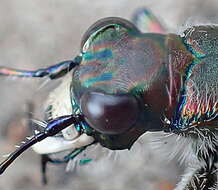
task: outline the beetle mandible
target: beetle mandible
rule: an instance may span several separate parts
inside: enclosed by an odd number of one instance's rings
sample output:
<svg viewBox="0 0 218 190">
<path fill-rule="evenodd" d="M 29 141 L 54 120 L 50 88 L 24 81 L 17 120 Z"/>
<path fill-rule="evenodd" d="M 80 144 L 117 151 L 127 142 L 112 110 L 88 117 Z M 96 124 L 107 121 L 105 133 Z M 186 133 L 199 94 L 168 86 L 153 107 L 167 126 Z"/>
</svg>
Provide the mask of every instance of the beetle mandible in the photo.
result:
<svg viewBox="0 0 218 190">
<path fill-rule="evenodd" d="M 47 103 L 48 108 L 45 113 L 46 123 L 37 123 L 44 128 L 19 147 L 15 152 L 11 153 L 5 161 L 0 164 L 0 174 L 23 152 L 28 148 L 32 146 L 37 153 L 42 154 L 42 162 L 44 181 L 46 183 L 45 172 L 46 162 L 67 162 L 74 158 L 88 146 L 98 143 L 104 147 L 114 150 L 129 149 L 140 136 L 148 131 L 162 131 L 177 138 L 177 151 L 183 153 L 184 160 L 191 165 L 176 189 L 184 189 L 188 190 L 195 189 L 217 189 L 217 183 L 218 109 L 218 84 L 217 80 L 218 70 L 217 60 L 218 56 L 218 27 L 214 25 L 205 25 L 193 26 L 185 30 L 182 35 L 174 34 L 168 34 L 158 21 L 149 11 L 142 9 L 136 13 L 133 20 L 136 25 L 122 18 L 112 17 L 102 19 L 93 24 L 84 35 L 81 44 L 80 54 L 72 60 L 62 62 L 47 68 L 30 71 L 0 67 L 0 76 L 32 77 L 48 77 L 53 80 L 64 76 L 68 73 L 71 73 L 57 89 L 52 92 Z M 47 155 L 65 150 L 73 151 L 62 160 L 53 160 Z M 61 134 L 62 138 L 52 137 Z M 186 150 L 183 150 L 185 144 Z M 61 107 L 56 106 L 61 104 Z"/>
</svg>

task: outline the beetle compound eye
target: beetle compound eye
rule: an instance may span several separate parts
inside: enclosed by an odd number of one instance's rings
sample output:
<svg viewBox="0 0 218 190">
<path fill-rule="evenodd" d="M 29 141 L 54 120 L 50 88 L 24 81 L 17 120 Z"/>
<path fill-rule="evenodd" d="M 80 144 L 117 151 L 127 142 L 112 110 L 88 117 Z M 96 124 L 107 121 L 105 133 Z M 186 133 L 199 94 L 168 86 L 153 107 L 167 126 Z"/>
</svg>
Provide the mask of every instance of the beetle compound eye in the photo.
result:
<svg viewBox="0 0 218 190">
<path fill-rule="evenodd" d="M 106 134 L 118 134 L 122 133 L 132 127 L 136 121 L 138 117 L 139 111 L 139 107 L 138 102 L 134 96 L 130 95 L 110 95 L 104 94 L 100 92 L 86 92 L 81 99 L 81 105 L 82 113 L 84 114 L 86 122 L 93 128 L 97 131 Z"/>
<path fill-rule="evenodd" d="M 129 21 L 122 18 L 116 17 L 110 17 L 99 20 L 95 23 L 87 30 L 82 39 L 81 46 L 81 48 L 83 48 L 86 41 L 93 38 L 94 39 L 98 34 L 103 32 L 104 31 L 109 27 L 113 27 L 118 26 L 123 28 L 129 31 L 133 31 L 139 33 L 140 33 L 136 26 L 132 23 Z"/>
</svg>

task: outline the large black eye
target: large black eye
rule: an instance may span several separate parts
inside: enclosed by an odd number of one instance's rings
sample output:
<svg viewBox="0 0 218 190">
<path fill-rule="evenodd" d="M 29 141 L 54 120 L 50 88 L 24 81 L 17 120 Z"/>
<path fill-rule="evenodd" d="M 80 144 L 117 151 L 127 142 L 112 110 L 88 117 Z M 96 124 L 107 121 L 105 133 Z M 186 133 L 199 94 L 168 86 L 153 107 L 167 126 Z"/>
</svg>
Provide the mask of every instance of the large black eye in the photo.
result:
<svg viewBox="0 0 218 190">
<path fill-rule="evenodd" d="M 134 96 L 130 95 L 110 95 L 104 94 L 100 92 L 86 92 L 81 99 L 81 105 L 82 113 L 84 114 L 86 122 L 93 128 L 97 131 L 106 134 L 118 134 L 122 133 L 132 127 L 136 121 L 138 117 L 139 113 L 139 107 L 138 102 Z"/>
</svg>

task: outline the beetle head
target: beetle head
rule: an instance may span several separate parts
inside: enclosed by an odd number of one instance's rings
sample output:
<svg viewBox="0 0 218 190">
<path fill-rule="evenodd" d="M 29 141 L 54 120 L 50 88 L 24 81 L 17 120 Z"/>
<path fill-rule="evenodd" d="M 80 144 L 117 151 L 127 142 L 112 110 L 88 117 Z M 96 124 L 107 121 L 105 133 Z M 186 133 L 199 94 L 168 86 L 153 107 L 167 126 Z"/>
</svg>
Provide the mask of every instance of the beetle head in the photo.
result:
<svg viewBox="0 0 218 190">
<path fill-rule="evenodd" d="M 130 148 L 135 141 L 146 131 L 151 131 L 162 130 L 160 115 L 164 108 L 161 104 L 154 106 L 156 100 L 160 99 L 155 93 L 162 92 L 158 95 L 163 95 L 162 104 L 166 95 L 165 86 L 165 67 L 163 63 L 165 58 L 164 51 L 164 36 L 160 34 L 142 34 L 133 24 L 126 20 L 112 17 L 101 20 L 96 23 L 88 29 L 83 38 L 81 45 L 81 52 L 82 60 L 79 66 L 74 70 L 71 91 L 71 98 L 79 105 L 81 113 L 85 116 L 85 120 L 88 126 L 94 129 L 94 136 L 102 145 L 112 149 L 121 149 Z M 148 106 L 151 102 L 152 106 Z"/>
</svg>

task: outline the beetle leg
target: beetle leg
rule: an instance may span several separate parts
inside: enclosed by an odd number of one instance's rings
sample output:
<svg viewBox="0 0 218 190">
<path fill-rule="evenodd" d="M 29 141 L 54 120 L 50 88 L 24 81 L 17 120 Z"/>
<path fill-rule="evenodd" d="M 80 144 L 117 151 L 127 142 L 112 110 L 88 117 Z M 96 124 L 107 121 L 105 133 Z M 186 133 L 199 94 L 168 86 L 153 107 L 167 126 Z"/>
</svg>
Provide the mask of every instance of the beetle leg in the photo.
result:
<svg viewBox="0 0 218 190">
<path fill-rule="evenodd" d="M 50 158 L 49 155 L 45 154 L 42 154 L 41 157 L 41 172 L 42 176 L 40 177 L 42 177 L 41 181 L 42 179 L 42 184 L 45 185 L 46 185 L 48 181 L 46 173 L 47 169 L 47 164 L 50 163 L 55 164 L 59 164 L 66 163 L 66 161 L 64 160 L 55 160 Z"/>
<path fill-rule="evenodd" d="M 147 9 L 143 8 L 137 9 L 133 16 L 132 20 L 133 22 L 138 28 L 141 32 L 146 33 L 166 33 L 166 30 L 162 25 L 158 19 L 154 16 L 152 12 Z"/>
<path fill-rule="evenodd" d="M 61 62 L 55 65 L 45 68 L 32 71 L 25 70 L 11 69 L 13 68 L 0 67 L 0 76 L 7 76 L 24 77 L 28 77 L 32 78 L 37 77 L 43 77 L 47 76 L 51 79 L 55 79 L 59 78 L 63 76 L 73 69 L 76 66 L 80 64 L 81 58 L 82 57 L 78 56 L 73 60 L 70 60 Z"/>
<path fill-rule="evenodd" d="M 41 170 L 42 180 L 42 184 L 45 185 L 47 184 L 47 178 L 46 174 L 47 168 L 47 163 L 51 161 L 51 158 L 46 154 L 42 155 L 41 156 Z"/>
<path fill-rule="evenodd" d="M 48 163 L 57 164 L 63 164 L 67 163 L 71 160 L 73 159 L 79 154 L 85 150 L 87 146 L 84 146 L 84 147 L 76 149 L 67 155 L 62 159 L 54 159 L 50 158 L 48 154 L 42 154 L 41 157 L 41 166 L 42 180 L 42 184 L 45 185 L 46 185 L 48 180 L 47 179 L 46 173 L 47 169 L 47 165 Z"/>
</svg>

